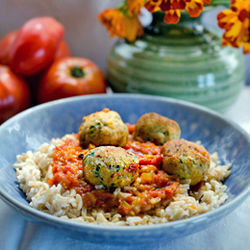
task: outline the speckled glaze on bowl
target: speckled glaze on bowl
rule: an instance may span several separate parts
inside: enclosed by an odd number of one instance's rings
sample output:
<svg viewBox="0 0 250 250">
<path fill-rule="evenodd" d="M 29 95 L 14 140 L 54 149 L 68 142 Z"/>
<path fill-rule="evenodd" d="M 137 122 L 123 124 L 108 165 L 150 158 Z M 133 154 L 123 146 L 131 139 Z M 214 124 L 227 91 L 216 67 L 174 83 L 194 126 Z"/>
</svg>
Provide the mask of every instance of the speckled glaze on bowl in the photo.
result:
<svg viewBox="0 0 250 250">
<path fill-rule="evenodd" d="M 161 97 L 135 94 L 113 94 L 111 95 L 94 95 L 69 98 L 41 105 L 22 112 L 0 126 L 0 197 L 8 204 L 23 215 L 27 220 L 44 224 L 70 236 L 93 242 L 105 244 L 147 244 L 161 241 L 168 241 L 173 238 L 182 237 L 203 230 L 235 209 L 245 200 L 250 191 L 250 136 L 237 125 L 217 113 L 193 104 L 173 99 Z M 232 162 L 232 173 L 226 181 L 228 188 L 227 193 L 229 197 L 225 204 L 214 210 L 201 215 L 183 220 L 162 224 L 131 227 L 106 226 L 80 223 L 61 219 L 34 209 L 29 206 L 24 194 L 20 189 L 15 177 L 15 172 L 12 166 L 16 159 L 16 155 L 29 150 L 34 150 L 44 142 L 48 142 L 54 137 L 61 137 L 67 133 L 77 132 L 83 116 L 107 107 L 118 112 L 125 122 L 135 123 L 140 116 L 147 112 L 156 112 L 175 120 L 179 123 L 182 131 L 181 137 L 193 141 L 200 140 L 211 154 L 217 150 L 222 164 Z"/>
</svg>

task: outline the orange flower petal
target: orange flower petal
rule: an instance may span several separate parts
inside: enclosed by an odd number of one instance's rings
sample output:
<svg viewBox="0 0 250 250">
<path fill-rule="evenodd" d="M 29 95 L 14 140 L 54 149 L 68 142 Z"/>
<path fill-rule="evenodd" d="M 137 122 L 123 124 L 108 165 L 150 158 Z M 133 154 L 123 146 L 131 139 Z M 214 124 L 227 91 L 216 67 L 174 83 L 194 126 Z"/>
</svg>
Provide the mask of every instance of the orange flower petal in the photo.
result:
<svg viewBox="0 0 250 250">
<path fill-rule="evenodd" d="M 186 6 L 186 4 L 185 0 L 174 0 L 172 5 L 172 9 L 177 10 L 177 9 L 182 10 L 184 10 Z"/>
<path fill-rule="evenodd" d="M 179 10 L 169 10 L 171 11 L 167 11 L 164 18 L 164 21 L 169 24 L 175 24 L 179 22 L 180 16 L 181 15 Z"/>
<path fill-rule="evenodd" d="M 243 46 L 243 53 L 245 54 L 250 53 L 250 42 L 246 43 L 244 43 Z"/>
<path fill-rule="evenodd" d="M 231 10 L 225 10 L 217 14 L 218 25 L 220 28 L 224 28 L 227 23 L 232 22 L 231 19 L 233 18 L 237 18 L 237 14 L 235 13 Z"/>
<path fill-rule="evenodd" d="M 203 10 L 203 5 L 202 0 L 191 0 L 191 1 L 186 3 L 186 9 L 191 17 L 198 17 Z"/>
<path fill-rule="evenodd" d="M 231 0 L 231 10 L 235 11 L 233 12 L 238 12 L 239 10 L 247 8 L 246 7 L 247 1 L 243 0 Z"/>
<path fill-rule="evenodd" d="M 125 38 L 129 41 L 131 42 L 134 41 L 137 36 L 141 36 L 143 33 L 143 29 L 140 23 L 137 15 L 133 15 L 135 16 L 125 16 L 123 20 L 124 20 L 124 25 L 126 30 L 124 39 Z"/>
<path fill-rule="evenodd" d="M 206 5 L 212 4 L 211 3 L 211 1 L 213 0 L 203 0 L 203 4 Z"/>
<path fill-rule="evenodd" d="M 223 37 L 222 38 L 222 45 L 227 46 L 232 46 L 232 45 L 228 40 Z"/>
<path fill-rule="evenodd" d="M 234 22 L 233 25 L 230 25 L 230 29 L 226 30 L 228 31 L 226 32 L 228 37 L 235 37 L 239 36 L 242 30 L 242 23 L 240 22 Z"/>
<path fill-rule="evenodd" d="M 161 10 L 161 11 L 165 12 L 171 10 L 172 8 L 172 2 L 176 2 L 179 0 L 171 0 L 173 1 L 167 0 L 162 0 L 161 4 L 159 6 Z"/>
<path fill-rule="evenodd" d="M 240 11 L 238 15 L 238 19 L 242 22 L 244 22 L 247 17 L 248 19 L 249 12 L 245 9 L 244 9 Z"/>
<path fill-rule="evenodd" d="M 156 11 L 159 10 L 159 7 L 162 2 L 162 0 L 151 0 L 147 1 L 144 5 L 144 6 L 150 13 L 151 11 L 151 13 Z"/>
</svg>

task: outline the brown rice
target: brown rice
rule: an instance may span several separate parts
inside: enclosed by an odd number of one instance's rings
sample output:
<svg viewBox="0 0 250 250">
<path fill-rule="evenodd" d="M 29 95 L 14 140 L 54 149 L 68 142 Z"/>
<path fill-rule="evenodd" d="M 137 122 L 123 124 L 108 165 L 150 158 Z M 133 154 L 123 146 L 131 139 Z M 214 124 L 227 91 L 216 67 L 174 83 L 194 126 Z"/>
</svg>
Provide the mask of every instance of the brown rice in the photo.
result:
<svg viewBox="0 0 250 250">
<path fill-rule="evenodd" d="M 146 213 L 135 216 L 122 216 L 114 210 L 108 213 L 101 210 L 94 209 L 91 211 L 87 211 L 83 207 L 82 197 L 73 189 L 69 191 L 64 189 L 60 184 L 51 186 L 48 184 L 48 180 L 53 177 L 51 163 L 53 155 L 53 151 L 55 147 L 64 143 L 66 139 L 75 139 L 74 135 L 67 135 L 60 139 L 54 139 L 49 143 L 42 144 L 34 153 L 30 151 L 17 156 L 17 161 L 14 165 L 16 172 L 16 177 L 20 183 L 20 187 L 26 195 L 31 207 L 39 210 L 59 217 L 64 219 L 68 219 L 84 223 L 91 223 L 109 225 L 131 225 L 129 226 L 162 223 L 186 218 L 198 215 L 214 209 L 223 204 L 227 198 L 227 194 L 225 192 L 227 187 L 221 182 L 230 175 L 230 164 L 226 165 L 220 165 L 217 153 L 211 154 L 211 161 L 210 168 L 205 178 L 205 184 L 198 192 L 188 193 L 190 180 L 183 181 L 180 186 L 180 191 L 174 195 L 172 199 L 167 201 L 162 207 L 162 205 L 151 210 Z M 128 193 L 122 193 L 118 187 L 113 194 L 126 195 Z"/>
</svg>

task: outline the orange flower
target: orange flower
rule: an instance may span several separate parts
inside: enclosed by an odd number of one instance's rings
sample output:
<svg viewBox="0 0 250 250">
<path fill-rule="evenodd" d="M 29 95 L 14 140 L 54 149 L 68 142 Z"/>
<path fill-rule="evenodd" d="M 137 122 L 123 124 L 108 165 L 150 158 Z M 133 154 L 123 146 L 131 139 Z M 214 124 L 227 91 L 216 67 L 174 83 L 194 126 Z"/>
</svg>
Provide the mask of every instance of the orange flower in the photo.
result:
<svg viewBox="0 0 250 250">
<path fill-rule="evenodd" d="M 182 10 L 186 9 L 191 17 L 198 17 L 203 10 L 203 5 L 206 4 L 210 4 L 212 0 L 148 0 L 145 4 L 145 8 L 150 12 L 154 12 L 158 10 L 164 11 L 166 14 L 165 19 L 164 17 L 165 22 L 170 23 L 178 23 L 180 18 L 180 10 Z"/>
<path fill-rule="evenodd" d="M 130 12 L 134 14 L 139 14 L 142 7 L 144 7 L 144 2 L 146 1 L 142 0 L 127 0 L 127 5 Z"/>
<path fill-rule="evenodd" d="M 243 45 L 244 53 L 250 53 L 250 0 L 231 0 L 231 9 L 220 12 L 217 17 L 218 21 L 219 28 L 226 29 L 222 39 L 222 44 L 232 46 L 238 48 Z"/>
<path fill-rule="evenodd" d="M 123 14 L 117 9 L 107 9 L 100 13 L 98 17 L 100 21 L 103 25 L 107 27 L 107 29 L 110 33 L 111 38 L 112 37 L 116 35 L 119 37 L 124 37 L 125 30 L 123 22 Z"/>
<path fill-rule="evenodd" d="M 110 33 L 110 37 L 116 36 L 127 39 L 129 41 L 133 41 L 138 36 L 142 35 L 143 33 L 143 29 L 136 14 L 132 15 L 125 14 L 125 12 L 120 9 L 107 9 L 100 13 L 98 17 L 102 24 L 107 27 L 107 29 Z"/>
</svg>

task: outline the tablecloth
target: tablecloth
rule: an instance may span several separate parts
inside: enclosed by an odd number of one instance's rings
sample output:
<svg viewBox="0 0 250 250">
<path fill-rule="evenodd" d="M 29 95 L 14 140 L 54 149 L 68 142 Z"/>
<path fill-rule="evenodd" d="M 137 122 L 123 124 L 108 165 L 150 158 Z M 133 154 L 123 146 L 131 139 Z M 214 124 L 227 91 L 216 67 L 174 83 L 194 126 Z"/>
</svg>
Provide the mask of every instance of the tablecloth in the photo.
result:
<svg viewBox="0 0 250 250">
<path fill-rule="evenodd" d="M 216 250 L 246 250 L 250 249 L 250 195 L 237 209 L 208 228 L 200 232 L 179 239 L 173 240 L 169 239 L 168 243 L 153 242 L 152 245 L 142 246 L 115 246 L 91 243 L 79 240 L 63 235 L 58 231 L 39 224 L 28 222 L 20 215 L 9 207 L 0 199 L 0 250 L 41 250 L 45 249 L 62 250 L 77 249 L 96 250 L 100 249 L 105 250 L 113 250 L 117 249 L 124 250 L 138 249 L 149 250 L 183 250 L 187 249 L 198 250 L 207 250 L 211 249 Z M 244 129 L 250 133 L 250 87 L 246 87 L 242 92 L 237 101 L 226 113 L 225 116 L 241 125 Z"/>
</svg>

